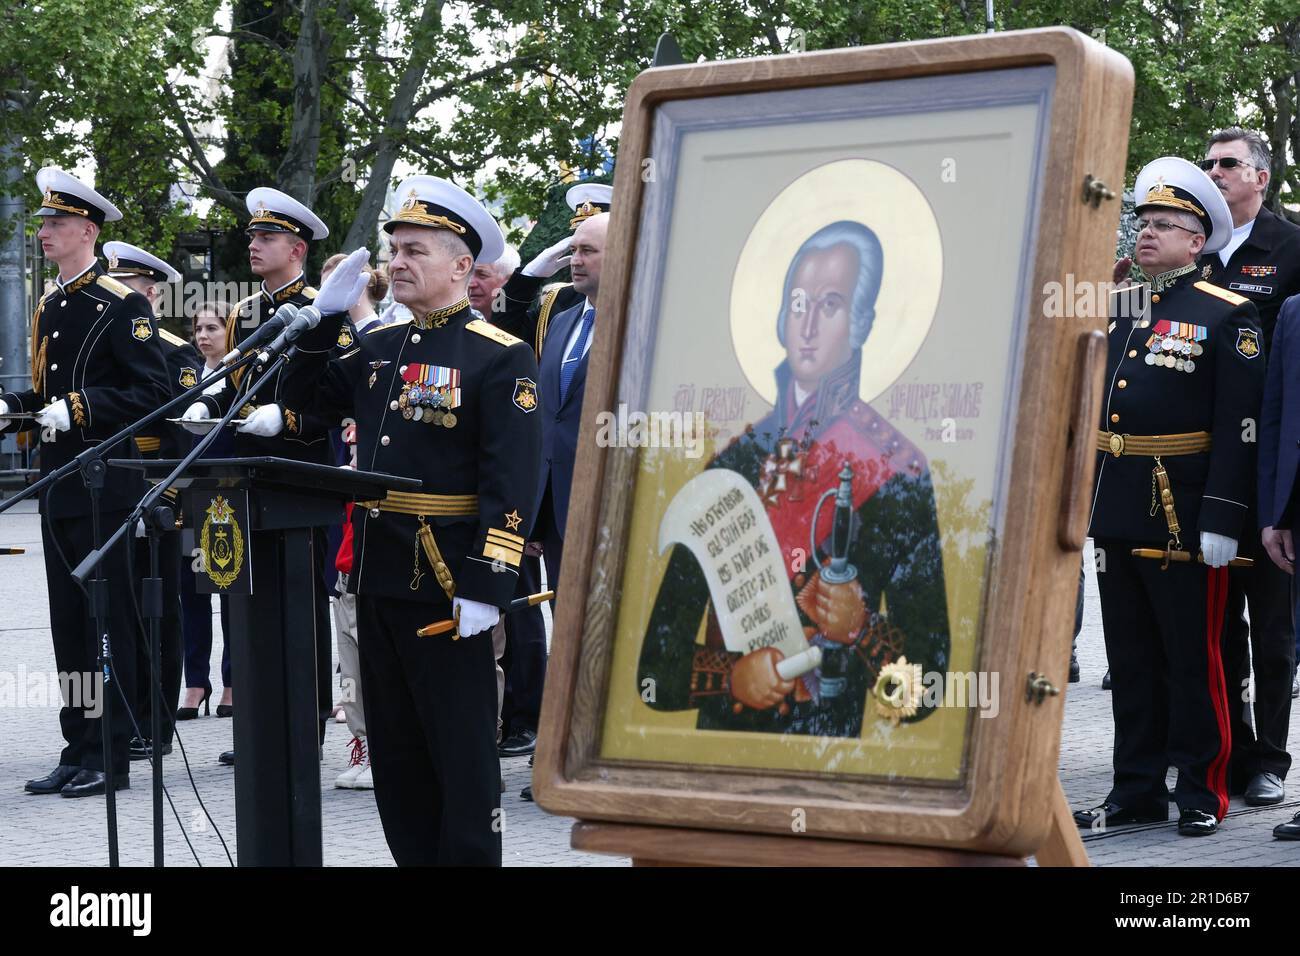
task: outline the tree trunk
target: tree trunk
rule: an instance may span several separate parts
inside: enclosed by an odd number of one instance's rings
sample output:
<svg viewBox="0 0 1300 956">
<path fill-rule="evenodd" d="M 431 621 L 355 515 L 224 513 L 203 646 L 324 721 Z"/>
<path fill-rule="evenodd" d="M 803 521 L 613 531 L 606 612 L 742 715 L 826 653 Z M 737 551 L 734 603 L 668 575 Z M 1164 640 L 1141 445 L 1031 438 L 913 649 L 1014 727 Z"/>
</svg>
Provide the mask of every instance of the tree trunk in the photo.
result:
<svg viewBox="0 0 1300 956">
<path fill-rule="evenodd" d="M 440 29 L 440 12 L 443 4 L 442 0 L 426 3 L 419 25 L 413 33 L 414 39 L 409 60 L 399 82 L 378 140 L 378 146 L 356 214 L 342 246 L 343 251 L 350 251 L 374 241 L 378 220 L 386 199 L 393 168 L 402 146 L 401 138 L 397 134 L 412 118 L 415 99 L 427 71 L 428 51 L 433 35 Z"/>
<path fill-rule="evenodd" d="M 288 147 L 275 176 L 282 190 L 300 201 L 310 205 L 314 194 L 316 168 L 319 155 L 321 131 L 320 104 L 322 69 L 328 55 L 329 39 L 320 22 L 319 0 L 302 0 L 301 19 L 292 58 L 294 79 L 293 98 L 293 116 Z"/>
</svg>

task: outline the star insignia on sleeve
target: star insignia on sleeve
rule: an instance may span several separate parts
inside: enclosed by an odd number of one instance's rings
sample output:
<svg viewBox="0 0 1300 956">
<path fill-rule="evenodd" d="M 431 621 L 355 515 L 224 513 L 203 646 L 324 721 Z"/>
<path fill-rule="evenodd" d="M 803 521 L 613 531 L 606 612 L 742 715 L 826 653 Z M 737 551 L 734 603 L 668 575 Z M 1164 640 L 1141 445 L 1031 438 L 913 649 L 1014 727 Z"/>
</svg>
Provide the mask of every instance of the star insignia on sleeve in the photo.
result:
<svg viewBox="0 0 1300 956">
<path fill-rule="evenodd" d="M 513 531 L 518 529 L 522 520 L 516 509 L 504 516 L 508 529 Z"/>
</svg>

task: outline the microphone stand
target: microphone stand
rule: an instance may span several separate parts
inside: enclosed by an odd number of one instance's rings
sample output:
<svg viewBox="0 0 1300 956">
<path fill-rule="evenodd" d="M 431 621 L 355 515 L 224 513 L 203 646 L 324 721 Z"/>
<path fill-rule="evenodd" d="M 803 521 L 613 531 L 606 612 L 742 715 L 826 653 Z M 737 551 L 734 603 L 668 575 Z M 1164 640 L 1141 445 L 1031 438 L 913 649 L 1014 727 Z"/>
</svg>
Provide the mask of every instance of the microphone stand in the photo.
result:
<svg viewBox="0 0 1300 956">
<path fill-rule="evenodd" d="M 171 508 L 158 505 L 158 499 L 216 439 L 242 407 L 237 397 L 216 427 L 212 428 L 166 478 L 153 486 L 106 542 L 91 551 L 70 574 L 75 580 L 84 584 L 89 575 L 96 572 L 111 550 L 145 514 L 149 516 L 145 522 L 150 539 L 150 577 L 142 583 L 143 611 L 149 618 L 151 653 L 152 699 L 156 690 L 162 607 L 162 584 L 159 568 L 159 534 L 168 521 L 174 522 Z M 151 750 L 154 821 L 154 866 L 162 866 L 162 756 L 160 750 L 160 714 L 157 703 L 153 700 Z M 110 771 L 106 775 L 106 793 L 109 799 L 109 830 L 110 866 L 117 866 L 116 812 Z M 104 605 L 93 601 L 98 631 L 101 636 L 101 661 L 107 683 L 111 658 L 109 637 L 102 618 Z M 281 354 L 244 393 L 254 394 L 279 371 L 296 349 L 292 347 Z M 195 391 L 196 387 L 123 431 L 130 434 L 155 420 L 170 407 Z M 111 767 L 111 733 L 107 708 L 100 728 L 106 766 Z M 101 485 L 107 467 L 102 456 L 94 459 Z M 250 354 L 224 371 L 228 374 L 258 357 Z M 97 583 L 101 592 L 107 583 L 97 576 L 90 583 L 93 592 Z M 99 539 L 98 517 L 96 512 L 93 538 Z"/>
<path fill-rule="evenodd" d="M 114 448 L 186 401 L 200 394 L 216 380 L 224 379 L 235 371 L 254 362 L 258 354 L 251 353 L 161 406 L 157 409 L 98 444 L 85 449 L 64 464 L 11 497 L 0 503 L 0 515 L 19 502 L 39 493 L 75 471 L 80 471 L 91 500 L 92 540 L 101 540 L 101 497 L 107 472 L 105 458 Z M 98 639 L 97 671 L 103 676 L 102 692 L 104 705 L 100 720 L 102 757 L 105 768 L 106 821 L 108 834 L 109 867 L 119 867 L 117 819 L 111 740 L 114 681 L 112 675 L 112 648 L 107 626 L 107 581 L 99 576 L 87 582 L 86 576 L 97 567 L 109 548 L 122 536 L 119 532 L 104 548 L 91 552 L 101 556 L 82 574 L 72 571 L 72 577 L 85 587 Z M 155 813 L 160 812 L 161 778 L 158 766 L 159 756 L 155 747 Z M 157 654 L 159 636 L 155 627 L 153 631 L 153 654 Z M 133 527 L 141 509 L 137 508 L 127 525 Z M 159 579 L 157 590 L 161 607 L 161 583 Z M 155 863 L 159 859 L 160 848 L 155 848 Z M 158 730 L 155 722 L 154 731 L 156 741 Z M 234 403 L 231 410 L 238 409 L 238 403 Z"/>
</svg>

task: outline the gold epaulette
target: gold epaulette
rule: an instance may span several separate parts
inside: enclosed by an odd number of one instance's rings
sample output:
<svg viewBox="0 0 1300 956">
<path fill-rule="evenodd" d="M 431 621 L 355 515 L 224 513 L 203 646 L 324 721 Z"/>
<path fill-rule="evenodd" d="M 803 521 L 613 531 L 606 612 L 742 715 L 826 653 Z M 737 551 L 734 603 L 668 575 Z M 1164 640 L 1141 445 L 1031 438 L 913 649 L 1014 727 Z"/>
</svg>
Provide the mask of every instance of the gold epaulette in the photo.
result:
<svg viewBox="0 0 1300 956">
<path fill-rule="evenodd" d="M 1194 284 L 1194 288 L 1228 302 L 1235 306 L 1238 306 L 1250 301 L 1248 298 L 1205 281 L 1199 281 Z"/>
<path fill-rule="evenodd" d="M 180 337 L 159 326 L 158 331 L 161 338 L 166 342 L 176 347 L 180 347 L 190 344 Z"/>
<path fill-rule="evenodd" d="M 133 292 L 131 288 L 118 280 L 106 275 L 101 275 L 96 279 L 96 284 L 121 298 L 125 298 Z"/>
<path fill-rule="evenodd" d="M 522 343 L 521 340 L 507 332 L 481 319 L 471 321 L 464 327 L 468 330 L 472 331 L 504 346 L 509 346 Z"/>
<path fill-rule="evenodd" d="M 318 293 L 317 289 L 310 287 L 305 287 L 300 293 L 309 299 L 313 299 L 317 297 Z"/>
</svg>

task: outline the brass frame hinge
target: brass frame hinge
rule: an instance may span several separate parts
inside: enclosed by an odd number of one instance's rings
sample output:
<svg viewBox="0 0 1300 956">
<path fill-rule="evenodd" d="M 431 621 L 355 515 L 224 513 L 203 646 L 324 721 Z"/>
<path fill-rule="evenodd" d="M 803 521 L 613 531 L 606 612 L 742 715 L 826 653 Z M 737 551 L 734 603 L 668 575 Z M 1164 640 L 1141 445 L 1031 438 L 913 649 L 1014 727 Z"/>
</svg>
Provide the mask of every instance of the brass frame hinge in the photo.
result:
<svg viewBox="0 0 1300 956">
<path fill-rule="evenodd" d="M 1090 174 L 1086 174 L 1083 183 L 1082 202 L 1098 209 L 1102 200 L 1112 200 L 1116 198 L 1116 193 L 1100 180 L 1095 178 Z"/>
<path fill-rule="evenodd" d="M 1060 690 L 1048 680 L 1047 676 L 1039 674 L 1035 670 L 1028 673 L 1026 688 L 1026 701 L 1041 705 L 1048 696 L 1059 696 Z"/>
</svg>

